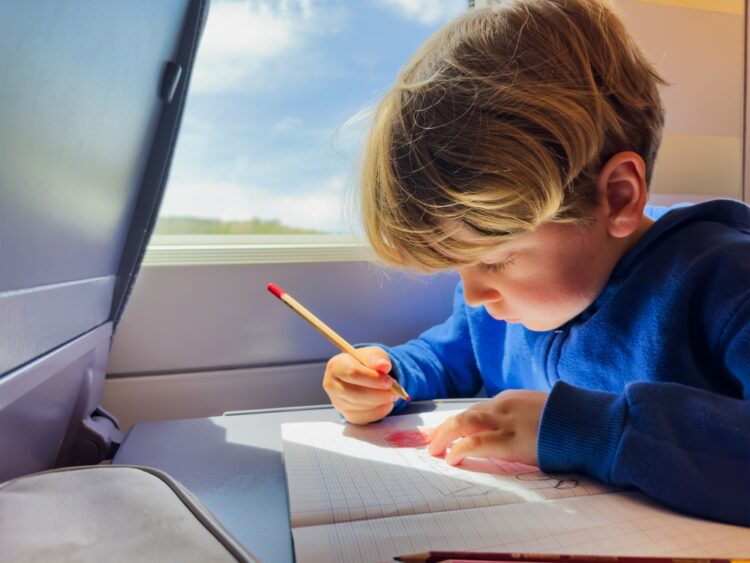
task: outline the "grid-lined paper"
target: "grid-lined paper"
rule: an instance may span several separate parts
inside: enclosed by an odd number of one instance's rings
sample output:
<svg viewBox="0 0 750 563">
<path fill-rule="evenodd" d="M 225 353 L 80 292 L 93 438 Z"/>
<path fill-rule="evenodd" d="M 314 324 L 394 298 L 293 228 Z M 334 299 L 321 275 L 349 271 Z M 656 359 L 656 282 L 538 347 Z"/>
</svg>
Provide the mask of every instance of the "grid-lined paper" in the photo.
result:
<svg viewBox="0 0 750 563">
<path fill-rule="evenodd" d="M 532 552 L 711 557 L 750 557 L 750 529 L 681 516 L 634 492 L 621 492 L 582 475 L 546 475 L 533 466 L 492 460 L 467 460 L 458 467 L 448 466 L 443 459 L 432 457 L 420 443 L 418 429 L 431 428 L 459 410 L 389 417 L 375 425 L 361 426 L 327 422 L 283 424 L 282 432 L 296 561 L 338 561 L 348 563 L 391 560 L 394 555 L 431 550 L 518 551 Z"/>
<path fill-rule="evenodd" d="M 392 561 L 394 556 L 433 550 L 460 550 L 568 554 L 629 555 L 704 558 L 747 558 L 750 553 L 750 529 L 682 516 L 652 504 L 641 493 L 616 493 L 492 507 L 297 528 L 293 529 L 296 562 L 362 563 Z"/>
<path fill-rule="evenodd" d="M 461 411 L 441 411 L 430 413 L 389 417 L 375 425 L 359 426 L 325 422 L 283 424 L 284 455 L 293 526 L 304 526 L 410 514 L 426 513 L 597 494 L 614 490 L 590 478 L 572 475 L 546 475 L 535 467 L 495 460 L 468 459 L 458 467 L 451 467 L 443 459 L 430 456 L 425 447 L 392 447 L 389 437 L 402 435 L 405 430 L 434 427 L 447 417 Z"/>
</svg>

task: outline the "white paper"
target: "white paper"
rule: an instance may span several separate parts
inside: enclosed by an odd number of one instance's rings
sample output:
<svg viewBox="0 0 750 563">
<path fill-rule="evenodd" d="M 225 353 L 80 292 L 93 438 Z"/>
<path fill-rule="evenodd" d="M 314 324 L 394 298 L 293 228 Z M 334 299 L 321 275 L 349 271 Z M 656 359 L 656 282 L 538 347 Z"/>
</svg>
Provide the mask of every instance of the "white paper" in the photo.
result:
<svg viewBox="0 0 750 563">
<path fill-rule="evenodd" d="M 284 456 L 296 557 L 297 561 L 338 561 L 348 563 L 391 560 L 396 555 L 433 550 L 512 551 L 625 555 L 654 555 L 708 557 L 727 557 L 750 553 L 750 530 L 682 516 L 659 506 L 638 493 L 620 491 L 583 475 L 543 474 L 538 468 L 495 460 L 466 460 L 456 468 L 427 453 L 419 429 L 431 428 L 459 410 L 435 412 L 389 417 L 376 424 L 361 426 L 328 422 L 282 424 Z"/>
</svg>

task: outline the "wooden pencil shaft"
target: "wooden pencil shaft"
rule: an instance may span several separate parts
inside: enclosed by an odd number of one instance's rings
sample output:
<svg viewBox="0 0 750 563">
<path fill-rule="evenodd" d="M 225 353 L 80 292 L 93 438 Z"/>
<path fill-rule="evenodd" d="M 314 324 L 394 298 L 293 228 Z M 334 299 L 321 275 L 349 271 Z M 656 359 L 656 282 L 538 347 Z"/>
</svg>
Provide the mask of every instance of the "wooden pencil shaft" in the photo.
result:
<svg viewBox="0 0 750 563">
<path fill-rule="evenodd" d="M 340 350 L 353 356 L 361 363 L 366 366 L 366 360 L 354 347 L 316 316 L 290 295 L 285 293 L 281 298 L 284 302 L 304 318 Z"/>
<path fill-rule="evenodd" d="M 463 552 L 439 551 L 432 551 L 399 556 L 396 560 L 406 563 L 438 563 L 449 560 L 476 561 L 480 562 L 493 561 L 511 561 L 519 563 L 529 562 L 540 563 L 750 563 L 747 559 L 682 558 L 638 556 L 574 555 L 522 553 Z"/>
<path fill-rule="evenodd" d="M 281 296 L 281 300 L 306 320 L 339 349 L 355 357 L 363 366 L 368 367 L 366 358 L 361 353 L 315 315 L 295 299 L 286 292 Z M 409 396 L 394 378 L 392 385 L 393 390 L 400 396 L 406 400 L 410 400 Z"/>
</svg>

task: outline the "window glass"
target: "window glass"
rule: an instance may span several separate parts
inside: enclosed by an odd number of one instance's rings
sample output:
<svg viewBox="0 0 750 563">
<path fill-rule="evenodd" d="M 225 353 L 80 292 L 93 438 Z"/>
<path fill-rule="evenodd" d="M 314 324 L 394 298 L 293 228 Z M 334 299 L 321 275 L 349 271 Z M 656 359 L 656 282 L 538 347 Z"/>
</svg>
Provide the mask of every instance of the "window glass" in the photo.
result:
<svg viewBox="0 0 750 563">
<path fill-rule="evenodd" d="M 367 124 L 358 118 L 391 86 L 400 67 L 421 43 L 447 20 L 468 8 L 468 0 L 213 0 L 192 76 L 185 113 L 156 234 L 311 233 L 348 233 L 358 228 L 344 196 L 356 179 L 355 166 Z"/>
</svg>

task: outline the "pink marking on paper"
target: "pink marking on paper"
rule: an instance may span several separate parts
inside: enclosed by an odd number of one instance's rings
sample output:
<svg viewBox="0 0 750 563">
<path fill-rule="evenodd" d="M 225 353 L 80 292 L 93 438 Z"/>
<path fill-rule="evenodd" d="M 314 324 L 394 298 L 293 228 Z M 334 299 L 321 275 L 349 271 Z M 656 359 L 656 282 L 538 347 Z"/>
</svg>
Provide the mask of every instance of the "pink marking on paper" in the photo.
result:
<svg viewBox="0 0 750 563">
<path fill-rule="evenodd" d="M 386 438 L 389 444 L 393 447 L 401 448 L 412 447 L 423 447 L 427 445 L 428 442 L 426 432 L 417 428 L 412 430 L 402 430 L 391 433 Z"/>
</svg>

